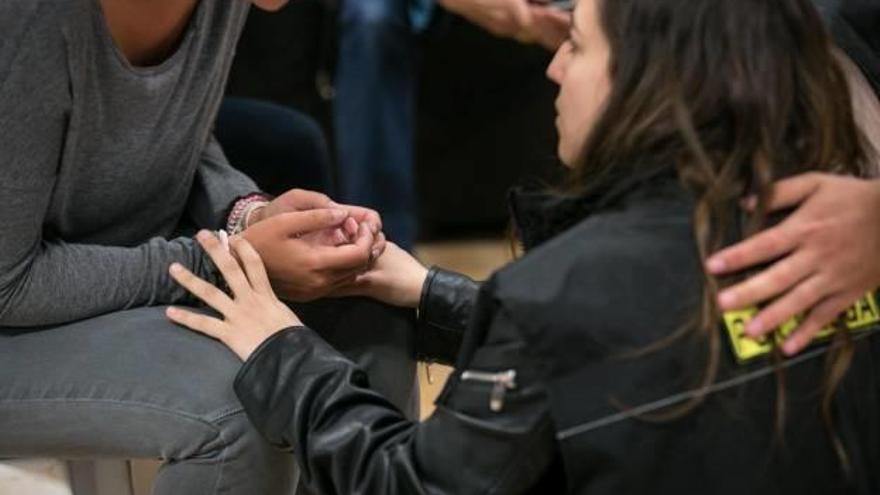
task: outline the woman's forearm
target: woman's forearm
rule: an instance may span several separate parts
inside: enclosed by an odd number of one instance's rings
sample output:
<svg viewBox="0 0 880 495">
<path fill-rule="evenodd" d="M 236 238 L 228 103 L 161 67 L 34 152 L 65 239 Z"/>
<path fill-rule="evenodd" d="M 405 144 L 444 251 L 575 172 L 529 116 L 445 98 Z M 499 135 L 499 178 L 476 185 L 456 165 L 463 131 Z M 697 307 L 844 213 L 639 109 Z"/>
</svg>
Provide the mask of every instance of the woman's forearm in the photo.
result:
<svg viewBox="0 0 880 495">
<path fill-rule="evenodd" d="M 216 280 L 212 264 L 192 239 L 182 238 L 169 241 L 157 238 L 137 247 L 122 247 L 42 242 L 29 254 L 15 263 L 6 265 L 0 276 L 0 326 L 25 327 L 60 324 L 111 312 L 143 306 L 175 303 L 190 300 L 190 296 L 167 276 L 167 267 L 173 262 L 184 264 L 209 280 Z"/>
<path fill-rule="evenodd" d="M 500 493 L 518 493 L 531 487 L 555 457 L 554 437 L 542 389 L 522 383 L 510 394 L 519 394 L 500 414 L 489 410 L 488 387 L 481 383 L 468 383 L 456 390 L 449 404 L 440 404 L 433 417 L 421 423 L 407 419 L 382 396 L 370 389 L 368 376 L 307 328 L 285 330 L 266 341 L 246 362 L 235 382 L 235 389 L 253 424 L 276 446 L 290 450 L 299 459 L 304 480 L 316 493 L 384 494 L 388 495 L 422 493 L 448 494 L 488 492 L 493 487 Z M 476 404 L 477 412 L 461 406 L 458 402 Z"/>
</svg>

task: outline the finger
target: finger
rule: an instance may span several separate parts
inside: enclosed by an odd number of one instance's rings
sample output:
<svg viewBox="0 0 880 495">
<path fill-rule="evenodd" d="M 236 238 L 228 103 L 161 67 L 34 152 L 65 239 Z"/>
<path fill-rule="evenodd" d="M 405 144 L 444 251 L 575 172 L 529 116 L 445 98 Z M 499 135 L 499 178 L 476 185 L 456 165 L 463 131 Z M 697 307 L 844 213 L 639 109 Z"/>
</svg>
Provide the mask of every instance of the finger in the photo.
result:
<svg viewBox="0 0 880 495">
<path fill-rule="evenodd" d="M 239 236 L 237 236 L 230 241 L 230 246 L 240 260 L 244 267 L 245 273 L 253 289 L 258 293 L 265 295 L 274 295 L 263 261 L 257 252 L 247 240 Z"/>
<path fill-rule="evenodd" d="M 286 236 L 291 237 L 295 237 L 317 231 L 332 228 L 339 227 L 342 223 L 349 215 L 348 211 L 341 209 L 314 209 L 312 210 L 286 213 L 276 216 L 271 219 Z"/>
<path fill-rule="evenodd" d="M 551 7 L 544 5 L 532 5 L 533 19 L 540 18 L 554 24 L 554 29 L 566 29 L 570 28 L 572 18 L 570 13 L 561 10 L 557 8 Z"/>
<path fill-rule="evenodd" d="M 384 252 L 387 246 L 387 242 L 386 237 L 384 233 L 380 232 L 375 238 L 372 248 L 372 261 L 375 262 Z"/>
<path fill-rule="evenodd" d="M 343 225 L 343 229 L 347 236 L 346 241 L 351 243 L 357 236 L 359 226 L 357 220 L 351 216 L 346 219 Z"/>
<path fill-rule="evenodd" d="M 321 260 L 319 269 L 334 272 L 348 272 L 366 268 L 369 264 L 371 253 L 371 249 L 374 237 L 369 227 L 365 224 L 361 224 L 359 229 L 358 236 L 354 243 L 336 247 L 317 248 L 318 254 Z"/>
<path fill-rule="evenodd" d="M 820 331 L 831 323 L 857 299 L 863 294 L 857 293 L 848 293 L 828 298 L 812 309 L 805 320 L 783 344 L 782 349 L 783 353 L 790 356 L 800 352 L 809 345 Z"/>
<path fill-rule="evenodd" d="M 175 323 L 213 338 L 220 340 L 225 330 L 224 322 L 209 316 L 178 308 L 172 307 L 166 308 L 166 316 Z"/>
<path fill-rule="evenodd" d="M 817 191 L 822 182 L 823 176 L 817 173 L 807 173 L 790 178 L 781 180 L 774 184 L 770 200 L 767 207 L 769 211 L 773 211 L 795 207 Z M 746 209 L 753 210 L 757 207 L 757 200 L 753 197 L 749 197 L 745 204 Z"/>
<path fill-rule="evenodd" d="M 798 240 L 791 225 L 791 220 L 787 220 L 781 224 L 761 232 L 749 238 L 719 252 L 710 257 L 705 264 L 708 272 L 717 275 L 734 272 L 773 260 L 792 251 L 797 246 Z"/>
<path fill-rule="evenodd" d="M 827 286 L 820 277 L 814 276 L 802 282 L 779 299 L 765 308 L 749 322 L 745 329 L 746 334 L 755 337 L 768 333 L 797 315 L 804 313 L 827 296 Z"/>
<path fill-rule="evenodd" d="M 306 240 L 313 244 L 329 246 L 339 246 L 337 245 L 348 243 L 348 236 L 343 231 L 341 227 L 338 227 L 310 233 L 299 235 L 299 239 Z"/>
<path fill-rule="evenodd" d="M 742 282 L 721 292 L 718 298 L 718 303 L 722 310 L 740 309 L 758 304 L 781 294 L 812 275 L 817 268 L 811 255 L 801 252 L 797 252 L 777 262 L 768 268 Z"/>
<path fill-rule="evenodd" d="M 239 264 L 228 250 L 224 248 L 214 234 L 207 231 L 200 231 L 197 236 L 197 240 L 209 256 L 222 275 L 227 284 L 235 296 L 241 296 L 251 290 L 250 285 Z"/>
<path fill-rule="evenodd" d="M 357 228 L 359 223 L 367 222 L 371 227 L 374 234 L 377 234 L 383 227 L 381 217 L 377 211 L 365 207 L 350 205 L 339 205 L 348 211 L 350 215 L 355 221 L 353 235 L 357 233 Z"/>
<path fill-rule="evenodd" d="M 342 228 L 337 228 L 332 231 L 332 245 L 336 246 L 348 243 L 349 241 L 349 237 Z"/>
<path fill-rule="evenodd" d="M 207 305 L 216 310 L 225 316 L 229 314 L 234 307 L 234 302 L 222 291 L 213 285 L 198 277 L 178 263 L 174 263 L 169 267 L 169 272 L 172 278 L 189 292 Z"/>
</svg>

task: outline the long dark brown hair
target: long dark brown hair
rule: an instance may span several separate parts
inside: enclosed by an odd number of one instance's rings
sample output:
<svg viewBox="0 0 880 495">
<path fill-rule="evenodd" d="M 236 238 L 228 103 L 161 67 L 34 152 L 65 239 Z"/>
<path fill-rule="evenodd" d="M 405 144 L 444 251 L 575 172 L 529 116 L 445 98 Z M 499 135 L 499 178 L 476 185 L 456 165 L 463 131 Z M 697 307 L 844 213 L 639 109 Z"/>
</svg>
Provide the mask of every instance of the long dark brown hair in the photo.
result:
<svg viewBox="0 0 880 495">
<path fill-rule="evenodd" d="M 846 77 L 834 56 L 832 43 L 814 6 L 809 0 L 598 0 L 600 24 L 610 44 L 612 90 L 603 113 L 591 133 L 570 178 L 570 190 L 582 189 L 607 175 L 639 163 L 666 163 L 676 167 L 680 180 L 695 197 L 694 236 L 702 260 L 725 245 L 726 235 L 740 216 L 739 199 L 752 194 L 758 198 L 757 211 L 744 231 L 745 236 L 765 226 L 766 208 L 775 180 L 801 172 L 817 171 L 864 176 L 867 172 L 866 146 L 854 120 Z M 715 300 L 720 286 L 730 282 L 705 274 L 700 308 L 694 322 L 672 337 L 699 334 L 707 343 L 709 355 L 700 383 L 705 389 L 716 380 L 722 340 L 718 328 L 721 316 Z M 829 358 L 822 411 L 830 428 L 832 394 L 848 368 L 852 351 L 847 332 L 838 332 Z M 778 377 L 777 422 L 784 418 L 784 388 L 780 371 Z M 847 456 L 835 434 L 832 441 L 845 467 Z M 675 412 L 681 415 L 702 403 L 704 395 Z"/>
</svg>

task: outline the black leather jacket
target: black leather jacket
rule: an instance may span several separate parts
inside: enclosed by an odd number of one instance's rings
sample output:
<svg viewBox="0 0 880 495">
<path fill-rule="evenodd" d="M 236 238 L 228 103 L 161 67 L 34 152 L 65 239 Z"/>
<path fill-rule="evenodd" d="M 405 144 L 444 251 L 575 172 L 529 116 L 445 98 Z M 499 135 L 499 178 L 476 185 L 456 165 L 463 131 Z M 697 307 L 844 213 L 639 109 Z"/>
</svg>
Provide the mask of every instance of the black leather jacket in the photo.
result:
<svg viewBox="0 0 880 495">
<path fill-rule="evenodd" d="M 474 303 L 475 284 L 460 277 L 436 270 L 426 286 L 421 317 L 439 325 L 423 327 L 422 355 L 448 361 L 456 354 L 457 368 L 437 402 L 436 414 L 423 423 L 409 421 L 385 399 L 370 389 L 368 376 L 305 327 L 278 333 L 255 352 L 236 379 L 235 389 L 253 422 L 271 442 L 296 454 L 306 481 L 316 492 L 349 494 L 470 493 L 880 493 L 880 341 L 871 330 L 859 334 L 854 363 L 834 402 L 834 429 L 829 431 L 818 413 L 826 345 L 785 363 L 786 424 L 775 426 L 776 377 L 768 357 L 741 365 L 733 356 L 730 343 L 722 339 L 718 377 L 698 408 L 673 420 L 657 421 L 654 416 L 693 398 L 709 353 L 703 339 L 679 339 L 657 351 L 636 357 L 630 355 L 675 332 L 695 312 L 702 271 L 692 238 L 692 202 L 673 177 L 620 180 L 597 196 L 551 199 L 522 193 L 513 197 L 514 213 L 532 250 L 483 284 Z M 832 431 L 840 437 L 849 457 L 849 479 L 838 461 L 828 433 Z M 471 312 L 466 333 L 459 332 Z"/>
</svg>

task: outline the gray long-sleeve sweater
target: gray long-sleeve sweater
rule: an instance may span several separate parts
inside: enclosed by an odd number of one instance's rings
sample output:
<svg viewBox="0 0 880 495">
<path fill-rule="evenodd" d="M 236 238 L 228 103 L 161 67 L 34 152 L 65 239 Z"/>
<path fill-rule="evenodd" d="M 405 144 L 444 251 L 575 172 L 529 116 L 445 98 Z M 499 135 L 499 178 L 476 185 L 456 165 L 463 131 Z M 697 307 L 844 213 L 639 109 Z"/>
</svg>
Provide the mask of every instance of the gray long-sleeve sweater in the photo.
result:
<svg viewBox="0 0 880 495">
<path fill-rule="evenodd" d="M 180 302 L 187 296 L 167 275 L 168 264 L 176 260 L 213 281 L 212 267 L 191 237 L 172 238 L 182 224 L 218 229 L 224 222 L 224 212 L 237 197 L 258 190 L 250 179 L 231 168 L 211 133 L 238 38 L 251 4 L 245 0 L 201 0 L 179 49 L 161 65 L 150 68 L 131 67 L 110 37 L 98 0 L 3 0 L 0 4 L 0 202 L 0 326 L 19 327 L 53 325 L 133 307 Z"/>
</svg>

